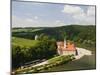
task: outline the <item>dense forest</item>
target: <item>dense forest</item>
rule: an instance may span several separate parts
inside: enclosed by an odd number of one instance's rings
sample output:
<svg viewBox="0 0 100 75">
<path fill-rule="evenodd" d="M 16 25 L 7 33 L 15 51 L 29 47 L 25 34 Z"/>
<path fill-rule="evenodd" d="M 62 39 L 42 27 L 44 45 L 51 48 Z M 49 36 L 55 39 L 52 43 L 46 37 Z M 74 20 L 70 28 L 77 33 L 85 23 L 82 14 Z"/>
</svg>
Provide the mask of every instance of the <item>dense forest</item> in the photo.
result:
<svg viewBox="0 0 100 75">
<path fill-rule="evenodd" d="M 65 25 L 67 26 L 55 27 L 34 27 L 18 28 L 12 28 L 12 38 L 13 36 L 12 41 L 12 63 L 15 63 L 11 66 L 14 68 L 18 67 L 24 63 L 27 62 L 32 61 L 38 59 L 48 59 L 52 57 L 57 54 L 56 51 L 56 41 L 63 41 L 64 38 L 66 38 L 66 40 L 70 40 L 74 42 L 75 44 L 76 42 L 76 46 L 86 48 L 93 51 L 95 53 L 96 37 L 96 26 L 94 25 L 82 25 L 84 26 L 80 25 Z M 35 35 L 39 35 L 38 40 L 34 40 Z M 26 45 L 25 43 L 26 41 Z"/>
<path fill-rule="evenodd" d="M 88 40 L 95 41 L 96 29 L 95 31 L 96 27 L 96 26 L 91 25 L 87 26 L 75 25 L 68 25 L 68 26 L 54 27 L 44 27 L 34 28 L 30 27 L 26 28 L 13 28 L 12 31 L 12 35 L 16 37 L 21 37 L 30 39 L 34 39 L 35 34 L 36 35 L 38 35 L 42 34 L 42 33 L 54 38 L 57 40 L 63 40 L 63 39 L 66 35 L 67 39 L 77 41 L 78 40 L 82 41 L 83 40 Z"/>
<path fill-rule="evenodd" d="M 91 45 L 91 47 L 95 46 L 96 42 L 95 44 L 96 38 L 96 26 L 94 25 L 87 25 L 89 26 L 85 25 L 65 25 L 67 26 L 53 27 L 39 27 L 35 28 L 31 27 L 25 28 L 13 28 L 12 31 L 12 36 L 24 38 L 29 39 L 34 39 L 35 35 L 37 35 L 41 36 L 41 34 L 44 34 L 50 37 L 51 38 L 55 39 L 56 41 L 60 41 L 64 39 L 66 37 L 67 40 L 72 40 L 77 43 L 78 46 Z M 82 45 L 79 44 L 84 44 Z"/>
</svg>

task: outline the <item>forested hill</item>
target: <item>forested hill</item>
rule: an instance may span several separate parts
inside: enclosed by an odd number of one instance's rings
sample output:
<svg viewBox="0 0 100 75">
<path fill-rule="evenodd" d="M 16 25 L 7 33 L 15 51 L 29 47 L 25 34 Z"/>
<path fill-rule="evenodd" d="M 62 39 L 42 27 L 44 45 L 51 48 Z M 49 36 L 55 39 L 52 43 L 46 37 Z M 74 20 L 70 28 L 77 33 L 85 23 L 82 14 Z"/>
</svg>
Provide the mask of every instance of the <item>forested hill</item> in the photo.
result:
<svg viewBox="0 0 100 75">
<path fill-rule="evenodd" d="M 63 41 L 66 36 L 66 40 L 70 40 L 70 41 L 74 42 L 77 47 L 85 48 L 86 49 L 91 50 L 94 55 L 95 55 L 96 49 L 96 26 L 91 25 L 88 26 L 84 25 L 86 26 L 78 25 L 65 25 L 67 26 L 55 27 L 43 27 L 35 28 L 31 27 L 25 28 L 13 28 L 12 31 L 12 54 L 13 60 L 12 62 L 14 63 L 12 67 L 15 68 L 20 66 L 20 64 L 24 64 L 26 62 L 32 61 L 38 59 L 48 59 L 52 57 L 57 54 L 56 47 L 56 41 L 61 41 L 61 40 Z M 35 35 L 38 35 L 38 40 L 34 40 Z"/>
<path fill-rule="evenodd" d="M 16 37 L 21 37 L 30 39 L 34 39 L 34 37 L 36 34 L 39 35 L 44 34 L 49 36 L 57 40 L 63 40 L 64 36 L 65 37 L 70 40 L 78 41 L 87 40 L 95 41 L 96 37 L 95 39 L 96 35 L 96 26 L 94 25 L 88 25 L 90 26 L 83 25 L 85 26 L 81 25 L 65 25 L 67 26 L 55 27 L 43 27 L 35 28 L 31 27 L 27 28 L 13 28 L 12 31 L 12 35 Z"/>
</svg>

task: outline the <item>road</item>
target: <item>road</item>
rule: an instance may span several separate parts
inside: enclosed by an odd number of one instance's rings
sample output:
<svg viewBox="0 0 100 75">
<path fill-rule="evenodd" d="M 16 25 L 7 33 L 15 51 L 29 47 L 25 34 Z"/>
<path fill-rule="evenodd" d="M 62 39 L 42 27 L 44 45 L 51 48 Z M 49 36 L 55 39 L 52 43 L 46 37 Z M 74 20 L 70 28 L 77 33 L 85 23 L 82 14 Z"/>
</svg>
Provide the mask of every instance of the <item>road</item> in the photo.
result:
<svg viewBox="0 0 100 75">
<path fill-rule="evenodd" d="M 92 51 L 82 48 L 78 48 L 77 46 L 76 50 L 77 48 L 78 54 L 79 55 L 75 56 L 76 60 L 81 58 L 86 55 L 89 56 L 87 55 L 92 55 Z"/>
</svg>

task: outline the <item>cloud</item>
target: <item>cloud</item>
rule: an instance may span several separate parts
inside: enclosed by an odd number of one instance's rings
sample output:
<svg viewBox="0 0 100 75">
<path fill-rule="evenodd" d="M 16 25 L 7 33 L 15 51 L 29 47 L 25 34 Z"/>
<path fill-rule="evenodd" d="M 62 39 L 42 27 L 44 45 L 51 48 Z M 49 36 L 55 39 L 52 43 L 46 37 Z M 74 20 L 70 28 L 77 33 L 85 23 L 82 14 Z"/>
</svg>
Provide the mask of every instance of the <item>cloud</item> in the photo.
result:
<svg viewBox="0 0 100 75">
<path fill-rule="evenodd" d="M 54 26 L 62 26 L 66 24 L 60 20 L 56 20 L 54 23 Z"/>
<path fill-rule="evenodd" d="M 39 25 L 39 21 L 34 19 L 28 18 L 21 18 L 16 16 L 12 16 L 12 27 L 34 27 Z"/>
<path fill-rule="evenodd" d="M 38 18 L 38 16 L 36 16 L 33 18 L 37 20 Z"/>
<path fill-rule="evenodd" d="M 31 22 L 33 22 L 35 20 L 28 18 L 27 17 L 26 21 Z"/>
<path fill-rule="evenodd" d="M 62 12 L 73 15 L 79 14 L 83 13 L 83 10 L 79 7 L 77 6 L 65 5 L 63 10 L 62 11 Z"/>
<path fill-rule="evenodd" d="M 90 16 L 95 16 L 95 7 L 89 7 L 87 11 L 87 15 Z"/>
<path fill-rule="evenodd" d="M 12 27 L 52 27 L 61 26 L 65 25 L 63 21 L 59 20 L 54 21 L 50 22 L 52 21 L 39 20 L 37 16 L 34 16 L 33 20 L 32 18 L 21 18 L 16 16 L 12 16 Z"/>
<path fill-rule="evenodd" d="M 87 12 L 86 10 L 86 14 L 85 12 L 77 15 L 74 15 L 73 18 L 77 20 L 77 23 L 84 24 L 96 25 L 95 24 L 95 7 L 88 7 Z"/>
<path fill-rule="evenodd" d="M 60 23 L 61 21 L 60 20 L 56 20 L 55 24 L 56 23 Z"/>
<path fill-rule="evenodd" d="M 78 6 L 65 5 L 62 11 L 64 13 L 71 16 L 73 19 L 74 21 L 75 19 L 75 23 L 73 24 L 79 24 L 88 25 L 86 24 L 91 25 L 95 25 L 95 7 L 93 6 L 88 6 L 87 10 L 83 11 L 85 10 Z"/>
</svg>

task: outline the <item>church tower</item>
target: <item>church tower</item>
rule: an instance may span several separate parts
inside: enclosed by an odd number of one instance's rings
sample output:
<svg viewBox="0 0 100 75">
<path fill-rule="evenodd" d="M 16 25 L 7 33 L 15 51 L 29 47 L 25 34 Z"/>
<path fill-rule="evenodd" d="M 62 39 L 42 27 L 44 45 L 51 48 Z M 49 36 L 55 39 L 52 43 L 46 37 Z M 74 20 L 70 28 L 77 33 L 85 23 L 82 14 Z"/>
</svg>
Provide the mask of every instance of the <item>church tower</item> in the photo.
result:
<svg viewBox="0 0 100 75">
<path fill-rule="evenodd" d="M 67 45 L 66 41 L 66 38 L 64 38 L 64 48 L 66 48 L 66 43 Z"/>
</svg>

